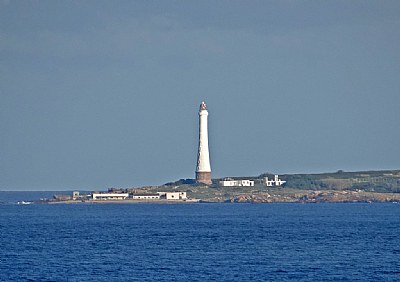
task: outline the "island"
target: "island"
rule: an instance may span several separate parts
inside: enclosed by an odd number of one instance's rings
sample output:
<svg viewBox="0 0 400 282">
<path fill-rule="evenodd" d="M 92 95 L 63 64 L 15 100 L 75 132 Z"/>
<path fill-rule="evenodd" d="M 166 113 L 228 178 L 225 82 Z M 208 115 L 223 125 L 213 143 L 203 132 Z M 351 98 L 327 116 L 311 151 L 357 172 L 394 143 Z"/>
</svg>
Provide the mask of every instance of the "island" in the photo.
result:
<svg viewBox="0 0 400 282">
<path fill-rule="evenodd" d="M 213 179 L 211 184 L 198 183 L 195 179 L 183 179 L 158 186 L 152 186 L 124 188 L 110 188 L 106 191 L 96 191 L 88 193 L 73 192 L 69 195 L 54 195 L 54 199 L 42 199 L 41 203 L 155 203 L 274 203 L 278 202 L 287 203 L 317 203 L 330 202 L 334 203 L 365 202 L 400 202 L 400 170 L 349 172 L 340 170 L 333 173 L 307 174 L 287 174 L 277 175 L 270 173 L 266 173 L 253 177 L 233 177 L 218 179 Z"/>
</svg>

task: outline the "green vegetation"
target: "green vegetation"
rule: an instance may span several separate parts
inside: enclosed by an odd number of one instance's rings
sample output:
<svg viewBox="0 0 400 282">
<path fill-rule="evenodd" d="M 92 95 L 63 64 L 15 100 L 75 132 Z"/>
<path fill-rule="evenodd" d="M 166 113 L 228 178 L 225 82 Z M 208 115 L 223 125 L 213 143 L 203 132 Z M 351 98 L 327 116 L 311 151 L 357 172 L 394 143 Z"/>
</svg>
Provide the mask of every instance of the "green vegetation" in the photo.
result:
<svg viewBox="0 0 400 282">
<path fill-rule="evenodd" d="M 251 187 L 223 187 L 219 186 L 219 179 L 213 179 L 213 185 L 205 185 L 200 183 L 196 183 L 194 179 L 182 179 L 159 186 L 142 187 L 133 190 L 149 192 L 166 191 L 186 191 L 191 199 L 199 199 L 206 202 L 268 203 L 275 202 L 298 202 L 307 203 L 330 202 L 400 202 L 400 170 L 382 171 L 350 172 L 339 171 L 332 173 L 308 174 L 287 174 L 279 175 L 279 178 L 287 182 L 281 187 L 267 187 L 264 182 L 265 176 L 271 179 L 275 176 L 270 173 L 262 174 L 256 177 L 231 177 L 235 179 L 249 179 L 254 180 L 255 185 Z"/>
<path fill-rule="evenodd" d="M 322 190 L 345 190 L 356 191 L 360 190 L 370 192 L 400 193 L 400 170 L 389 170 L 387 171 L 377 171 L 355 172 L 349 172 L 339 171 L 335 173 L 309 174 L 289 174 L 280 176 L 282 179 L 287 181 L 284 187 L 287 187 L 299 189 Z"/>
<path fill-rule="evenodd" d="M 302 190 L 313 191 L 343 191 L 391 193 L 400 193 L 400 170 L 371 171 L 355 172 L 345 172 L 340 170 L 332 173 L 308 174 L 284 174 L 278 176 L 283 180 L 288 181 L 281 187 L 266 187 L 263 180 L 266 176 L 271 179 L 275 176 L 271 173 L 265 173 L 255 177 L 232 177 L 232 179 L 251 179 L 255 181 L 255 187 L 220 187 L 218 183 L 220 179 L 214 179 L 212 185 L 208 186 L 195 182 L 193 179 L 181 179 L 175 182 L 168 183 L 163 186 L 153 189 L 159 189 L 162 187 L 163 191 L 190 191 L 191 196 L 201 199 L 208 199 L 221 200 L 241 194 L 252 194 L 263 193 L 267 191 L 274 191 L 275 194 L 286 194 L 290 191 L 297 194 Z"/>
</svg>

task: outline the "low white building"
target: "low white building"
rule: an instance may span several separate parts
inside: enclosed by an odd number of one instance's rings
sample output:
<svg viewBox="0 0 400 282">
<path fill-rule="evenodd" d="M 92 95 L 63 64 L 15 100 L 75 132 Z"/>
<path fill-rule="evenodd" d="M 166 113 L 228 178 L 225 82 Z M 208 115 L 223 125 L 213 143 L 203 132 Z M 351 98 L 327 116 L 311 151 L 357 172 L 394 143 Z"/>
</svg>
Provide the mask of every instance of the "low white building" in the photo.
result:
<svg viewBox="0 0 400 282">
<path fill-rule="evenodd" d="M 128 198 L 129 194 L 127 193 L 92 193 L 92 199 L 95 200 L 123 200 L 127 198 Z"/>
<path fill-rule="evenodd" d="M 78 191 L 73 191 L 72 196 L 72 200 L 76 200 L 80 198 L 80 192 Z"/>
<path fill-rule="evenodd" d="M 265 185 L 269 187 L 276 186 L 280 186 L 287 182 L 282 180 L 280 180 L 278 175 L 275 175 L 273 180 L 272 178 L 271 180 L 267 177 L 264 178 L 264 183 L 267 184 Z"/>
<path fill-rule="evenodd" d="M 145 193 L 139 194 L 140 193 L 136 194 L 132 194 L 132 199 L 139 200 L 158 200 L 160 199 L 160 195 L 157 193 Z"/>
<path fill-rule="evenodd" d="M 187 198 L 187 193 L 185 192 L 158 192 L 158 194 L 160 197 L 160 198 L 168 200 L 186 200 Z"/>
<path fill-rule="evenodd" d="M 254 186 L 254 181 L 252 180 L 234 180 L 230 178 L 225 178 L 225 179 L 220 181 L 220 186 L 229 187 L 246 186 L 251 187 L 249 186 Z"/>
</svg>

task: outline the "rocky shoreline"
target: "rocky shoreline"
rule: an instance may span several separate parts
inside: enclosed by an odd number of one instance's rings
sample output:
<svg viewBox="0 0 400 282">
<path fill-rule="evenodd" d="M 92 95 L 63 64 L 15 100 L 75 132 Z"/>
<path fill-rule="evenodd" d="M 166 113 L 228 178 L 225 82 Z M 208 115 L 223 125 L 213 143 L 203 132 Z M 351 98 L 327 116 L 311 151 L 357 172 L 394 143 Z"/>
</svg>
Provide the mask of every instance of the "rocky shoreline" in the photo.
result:
<svg viewBox="0 0 400 282">
<path fill-rule="evenodd" d="M 35 203 L 56 204 L 144 204 L 149 203 L 154 204 L 184 204 L 197 203 L 201 201 L 197 199 L 190 199 L 188 200 L 95 200 L 83 201 L 77 200 L 57 201 L 57 200 L 41 202 L 37 202 Z"/>
<path fill-rule="evenodd" d="M 241 194 L 230 197 L 226 202 L 237 203 L 274 203 L 278 202 L 301 203 L 346 203 L 365 202 L 369 203 L 376 202 L 400 202 L 400 194 L 390 193 L 378 193 L 359 191 L 310 191 L 307 193 L 298 193 L 294 195 L 288 195 L 282 194 L 278 195 L 271 193 L 247 194 Z"/>
</svg>

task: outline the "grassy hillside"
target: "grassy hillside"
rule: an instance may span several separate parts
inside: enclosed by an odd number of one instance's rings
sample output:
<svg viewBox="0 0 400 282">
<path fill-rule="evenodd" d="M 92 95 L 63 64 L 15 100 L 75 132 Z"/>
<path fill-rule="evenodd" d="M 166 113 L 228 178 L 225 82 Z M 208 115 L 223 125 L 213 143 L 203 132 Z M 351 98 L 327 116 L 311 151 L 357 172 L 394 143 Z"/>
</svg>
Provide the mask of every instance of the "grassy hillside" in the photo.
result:
<svg viewBox="0 0 400 282">
<path fill-rule="evenodd" d="M 306 174 L 285 174 L 279 175 L 280 179 L 287 181 L 282 188 L 287 189 L 324 190 L 337 190 L 360 191 L 371 192 L 394 193 L 400 193 L 400 170 L 369 171 L 353 172 L 345 172 L 340 170 L 332 173 Z M 270 173 L 265 173 L 255 177 L 250 176 L 236 177 L 230 177 L 233 179 L 251 179 L 255 181 L 255 187 L 250 189 L 261 190 L 265 189 L 263 180 L 266 176 L 271 179 L 275 176 Z M 197 183 L 192 179 L 182 179 L 178 181 L 165 184 L 168 186 L 184 186 L 191 187 L 204 186 Z M 219 187 L 219 179 L 214 179 L 210 188 L 218 188 L 220 192 L 226 188 L 223 187 Z M 238 187 L 239 190 L 247 189 L 244 187 Z"/>
<path fill-rule="evenodd" d="M 307 174 L 288 174 L 279 176 L 286 181 L 285 188 L 320 190 L 347 190 L 356 191 L 360 190 L 370 192 L 400 193 L 400 170 L 388 170 L 384 171 L 375 171 L 349 172 L 339 171 L 335 173 Z M 260 178 L 267 176 L 272 177 L 270 174 L 261 174 Z"/>
</svg>

